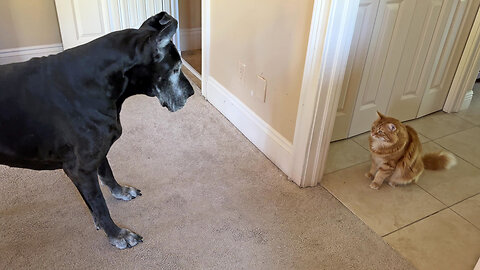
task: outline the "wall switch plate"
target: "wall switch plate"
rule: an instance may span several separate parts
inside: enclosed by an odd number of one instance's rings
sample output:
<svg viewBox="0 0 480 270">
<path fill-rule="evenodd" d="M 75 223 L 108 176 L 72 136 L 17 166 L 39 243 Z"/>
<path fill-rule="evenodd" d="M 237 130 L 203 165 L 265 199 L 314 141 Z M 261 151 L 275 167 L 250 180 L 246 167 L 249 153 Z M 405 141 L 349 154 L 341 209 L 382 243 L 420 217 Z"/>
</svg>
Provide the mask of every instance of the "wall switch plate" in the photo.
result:
<svg viewBox="0 0 480 270">
<path fill-rule="evenodd" d="M 257 78 L 254 91 L 254 96 L 260 101 L 264 103 L 266 102 L 266 96 L 267 82 L 265 78 L 259 75 L 257 75 Z"/>
</svg>

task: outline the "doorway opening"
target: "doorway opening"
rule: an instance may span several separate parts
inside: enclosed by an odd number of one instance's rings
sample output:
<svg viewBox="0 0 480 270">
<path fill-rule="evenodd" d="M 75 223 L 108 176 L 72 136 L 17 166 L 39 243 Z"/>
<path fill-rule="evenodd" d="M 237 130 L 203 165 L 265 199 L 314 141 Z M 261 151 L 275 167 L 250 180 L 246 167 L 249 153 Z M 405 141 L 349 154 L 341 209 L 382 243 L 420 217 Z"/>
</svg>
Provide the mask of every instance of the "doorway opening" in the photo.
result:
<svg viewBox="0 0 480 270">
<path fill-rule="evenodd" d="M 457 247 L 453 252 L 444 240 L 461 242 L 469 238 L 462 233 L 468 230 L 476 230 L 473 219 L 465 213 L 477 209 L 470 203 L 480 199 L 480 160 L 476 154 L 480 149 L 480 143 L 477 139 L 480 135 L 480 78 L 467 94 L 462 109 L 457 113 L 444 113 L 443 109 L 460 65 L 480 4 L 480 0 L 460 1 L 433 1 L 407 0 L 396 2 L 378 0 L 360 0 L 355 27 L 336 115 L 335 123 L 321 185 L 325 188 L 396 250 L 407 258 L 416 266 L 426 263 L 425 255 L 434 253 L 432 249 L 435 245 L 436 257 L 432 256 L 429 265 L 446 258 L 455 265 L 461 265 L 466 262 L 456 259 L 469 248 Z M 378 118 L 377 111 L 397 119 L 416 130 L 423 154 L 442 151 L 451 153 L 457 159 L 457 165 L 447 170 L 437 171 L 425 170 L 416 183 L 397 187 L 388 186 L 389 175 L 377 191 L 370 187 L 373 178 L 369 174 L 371 163 L 370 130 L 374 121 Z M 444 224 L 450 226 L 451 235 L 444 238 L 441 231 Z M 425 250 L 425 254 L 409 252 L 413 248 Z"/>
<path fill-rule="evenodd" d="M 411 120 L 440 111 L 443 108 L 478 8 L 480 0 L 458 2 L 444 1 L 405 1 L 391 5 L 385 1 L 375 0 L 362 0 L 360 4 L 346 71 L 339 103 L 332 137 L 332 141 L 353 137 L 369 130 L 371 124 L 376 118 L 376 111 L 403 121 Z"/>
<path fill-rule="evenodd" d="M 202 5 L 201 0 L 183 0 L 178 2 L 178 12 L 179 30 L 177 33 L 179 36 L 178 50 L 179 48 L 184 64 L 184 71 L 194 84 L 201 88 L 202 62 Z"/>
</svg>

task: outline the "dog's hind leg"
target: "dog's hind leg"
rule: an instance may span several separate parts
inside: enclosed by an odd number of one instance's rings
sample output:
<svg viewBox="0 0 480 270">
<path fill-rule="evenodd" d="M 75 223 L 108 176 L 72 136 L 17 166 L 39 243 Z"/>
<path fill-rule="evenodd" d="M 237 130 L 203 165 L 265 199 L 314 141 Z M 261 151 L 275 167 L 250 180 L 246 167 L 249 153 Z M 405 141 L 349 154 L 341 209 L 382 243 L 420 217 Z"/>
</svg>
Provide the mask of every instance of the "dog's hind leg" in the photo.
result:
<svg viewBox="0 0 480 270">
<path fill-rule="evenodd" d="M 95 171 L 87 173 L 83 170 L 74 169 L 74 170 L 64 168 L 65 172 L 76 186 L 85 202 L 90 210 L 97 228 L 102 228 L 107 235 L 111 244 L 120 249 L 124 249 L 128 247 L 132 247 L 136 245 L 140 242 L 142 242 L 142 237 L 139 235 L 129 230 L 118 227 L 112 220 L 107 206 L 100 188 L 99 186 L 98 177 Z"/>
<path fill-rule="evenodd" d="M 105 157 L 102 161 L 98 169 L 98 173 L 99 177 L 103 184 L 108 186 L 113 196 L 117 199 L 128 201 L 142 195 L 140 190 L 133 187 L 127 186 L 123 186 L 119 185 L 115 179 L 107 158 Z"/>
</svg>

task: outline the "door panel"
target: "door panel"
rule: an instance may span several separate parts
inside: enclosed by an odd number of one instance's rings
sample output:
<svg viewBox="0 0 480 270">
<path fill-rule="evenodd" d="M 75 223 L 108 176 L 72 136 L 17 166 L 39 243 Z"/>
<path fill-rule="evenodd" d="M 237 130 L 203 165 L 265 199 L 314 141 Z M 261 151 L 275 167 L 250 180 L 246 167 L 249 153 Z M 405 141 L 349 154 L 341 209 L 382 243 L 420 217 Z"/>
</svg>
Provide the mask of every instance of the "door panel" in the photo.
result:
<svg viewBox="0 0 480 270">
<path fill-rule="evenodd" d="M 444 104 L 462 53 L 480 3 L 480 0 L 455 0 L 450 10 L 451 18 L 444 27 L 437 30 L 439 36 L 443 34 L 442 40 L 438 43 L 439 47 L 433 50 L 435 53 L 426 63 L 433 62 L 433 65 L 424 71 L 426 78 L 426 83 L 422 86 L 425 90 L 418 112 L 417 118 L 442 109 Z"/>
<path fill-rule="evenodd" d="M 379 9 L 369 50 L 362 80 L 354 111 L 351 127 L 349 132 L 349 136 L 353 136 L 368 130 L 371 124 L 375 119 L 377 110 L 385 113 L 387 108 L 392 90 L 395 76 L 398 68 L 398 64 L 401 59 L 401 54 L 408 33 L 408 29 L 405 25 L 409 26 L 415 6 L 415 1 L 401 0 L 391 0 L 389 1 L 380 1 Z"/>
<path fill-rule="evenodd" d="M 379 1 L 375 0 L 362 0 L 360 3 L 353 37 L 343 84 L 339 103 L 336 116 L 335 124 L 332 137 L 332 140 L 336 140 L 344 138 L 348 136 L 351 121 L 354 107 L 358 91 L 363 73 L 367 55 L 368 49 L 372 35 L 375 20 L 378 8 Z"/>
<path fill-rule="evenodd" d="M 90 41 L 109 32 L 109 26 L 105 24 L 104 17 L 106 13 L 105 6 L 103 5 L 101 0 L 56 0 L 56 5 L 59 23 L 64 49 L 67 49 Z"/>
<path fill-rule="evenodd" d="M 430 47 L 436 26 L 443 27 L 441 21 L 448 18 L 448 14 L 439 20 L 443 1 L 439 0 L 424 0 L 416 2 L 416 6 L 408 32 L 398 71 L 395 78 L 394 87 L 391 93 L 390 101 L 388 107 L 387 114 L 395 117 L 402 121 L 413 119 L 416 117 L 419 105 L 423 97 L 424 89 L 419 86 L 422 71 Z M 446 1 L 444 5 L 449 6 Z M 445 10 L 449 10 L 448 6 Z"/>
<path fill-rule="evenodd" d="M 377 110 L 404 121 L 416 118 L 442 109 L 477 11 L 480 4 L 480 0 L 374 0 L 370 1 L 361 1 L 344 81 L 334 129 L 333 140 L 349 137 L 369 130 L 372 123 L 375 119 Z M 375 15 L 372 11 L 374 6 L 377 11 Z"/>
<path fill-rule="evenodd" d="M 158 13 L 163 9 L 162 0 L 55 0 L 62 39 L 64 49 L 66 49 L 80 45 L 90 41 L 111 32 L 128 28 L 138 28 L 144 20 L 153 15 Z"/>
</svg>

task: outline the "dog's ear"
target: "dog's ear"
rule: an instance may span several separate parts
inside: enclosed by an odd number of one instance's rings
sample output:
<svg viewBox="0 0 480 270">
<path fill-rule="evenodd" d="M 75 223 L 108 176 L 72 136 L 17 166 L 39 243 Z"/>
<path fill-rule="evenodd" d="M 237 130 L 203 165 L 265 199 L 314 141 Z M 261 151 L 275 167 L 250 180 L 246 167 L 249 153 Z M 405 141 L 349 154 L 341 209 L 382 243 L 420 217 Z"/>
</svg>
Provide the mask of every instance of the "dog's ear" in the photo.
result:
<svg viewBox="0 0 480 270">
<path fill-rule="evenodd" d="M 163 47 L 168 44 L 168 43 L 176 32 L 178 24 L 177 20 L 164 11 L 160 13 L 151 17 L 144 22 L 140 27 L 140 29 L 144 28 L 148 28 L 157 32 L 158 32 L 157 37 L 157 42 L 159 47 Z"/>
</svg>

